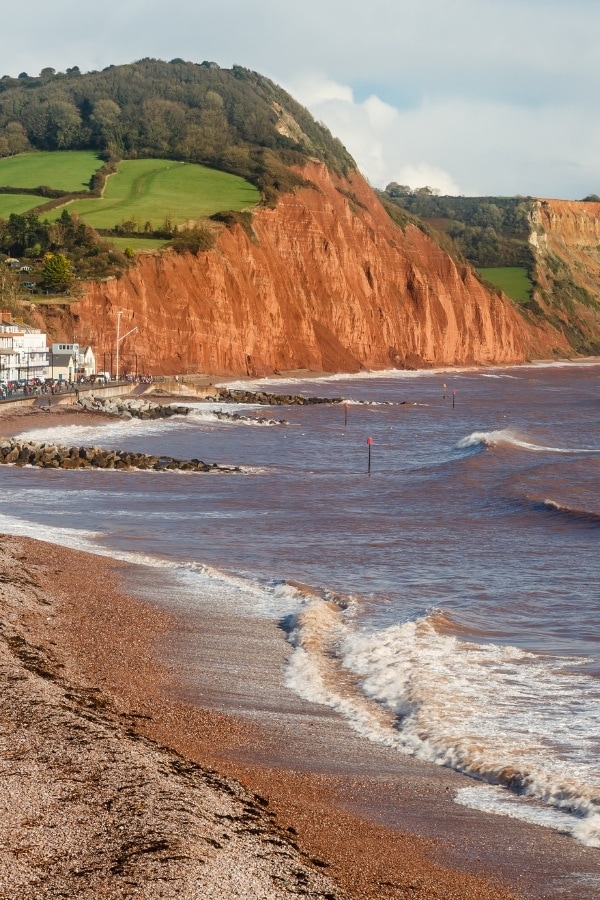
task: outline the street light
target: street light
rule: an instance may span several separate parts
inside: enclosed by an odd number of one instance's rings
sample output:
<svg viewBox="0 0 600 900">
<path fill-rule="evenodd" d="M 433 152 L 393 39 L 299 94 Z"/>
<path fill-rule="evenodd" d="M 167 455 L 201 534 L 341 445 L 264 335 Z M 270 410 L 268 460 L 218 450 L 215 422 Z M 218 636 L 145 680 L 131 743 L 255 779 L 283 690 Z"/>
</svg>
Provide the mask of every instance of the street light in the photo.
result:
<svg viewBox="0 0 600 900">
<path fill-rule="evenodd" d="M 116 345 L 116 377 L 115 379 L 118 383 L 119 377 L 119 360 L 120 330 L 120 326 L 122 311 L 117 311 L 117 322 Z"/>
<path fill-rule="evenodd" d="M 120 323 L 122 314 L 122 311 L 117 311 L 117 327 L 116 350 L 116 381 L 119 382 L 119 347 L 121 342 L 129 335 L 139 330 L 137 326 L 127 332 L 122 336 L 120 336 Z"/>
</svg>

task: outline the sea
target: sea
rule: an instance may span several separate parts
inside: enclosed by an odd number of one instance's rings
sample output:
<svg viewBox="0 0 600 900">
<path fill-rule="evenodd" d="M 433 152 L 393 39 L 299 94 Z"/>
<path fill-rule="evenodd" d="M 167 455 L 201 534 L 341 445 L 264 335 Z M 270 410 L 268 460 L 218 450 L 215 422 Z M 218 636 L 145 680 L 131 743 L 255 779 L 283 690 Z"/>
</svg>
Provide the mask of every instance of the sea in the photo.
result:
<svg viewBox="0 0 600 900">
<path fill-rule="evenodd" d="M 227 386 L 331 399 L 329 404 L 263 407 L 186 401 L 190 414 L 157 421 L 123 420 L 23 432 L 33 439 L 70 445 L 98 445 L 242 467 L 239 473 L 79 471 L 2 467 L 0 530 L 127 561 L 154 602 L 199 616 L 216 608 L 248 630 L 254 644 L 275 625 L 281 660 L 275 670 L 283 691 L 328 710 L 340 729 L 351 727 L 361 739 L 465 775 L 454 801 L 489 813 L 523 819 L 568 835 L 589 847 L 600 848 L 600 363 L 534 363 L 517 367 L 394 371 L 305 379 L 273 379 Z M 260 671 L 242 703 L 232 688 L 230 706 L 261 715 Z"/>
</svg>

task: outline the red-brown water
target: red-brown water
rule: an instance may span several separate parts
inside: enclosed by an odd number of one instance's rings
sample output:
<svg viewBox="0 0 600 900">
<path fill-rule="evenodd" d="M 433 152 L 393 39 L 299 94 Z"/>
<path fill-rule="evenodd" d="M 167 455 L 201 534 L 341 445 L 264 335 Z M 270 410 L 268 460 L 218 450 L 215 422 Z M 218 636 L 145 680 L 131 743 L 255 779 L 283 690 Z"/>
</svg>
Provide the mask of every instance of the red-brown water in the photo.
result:
<svg viewBox="0 0 600 900">
<path fill-rule="evenodd" d="M 349 405 L 293 407 L 266 411 L 289 425 L 264 425 L 219 420 L 210 406 L 198 404 L 187 418 L 55 430 L 45 437 L 64 443 L 98 444 L 243 465 L 244 475 L 205 477 L 164 473 L 66 472 L 3 468 L 0 473 L 5 502 L 0 528 L 130 559 L 154 573 L 144 584 L 161 602 L 189 609 L 219 609 L 234 619 L 280 623 L 280 642 L 287 642 L 287 661 L 280 675 L 282 688 L 335 711 L 367 739 L 474 776 L 457 798 L 465 804 L 532 820 L 569 833 L 589 846 L 600 847 L 600 568 L 599 563 L 600 365 L 577 364 L 499 369 L 390 374 L 268 385 L 274 391 L 349 398 Z M 231 689 L 231 703 L 247 710 L 268 708 L 257 672 L 251 690 Z M 265 410 L 243 408 L 244 415 L 265 415 Z M 367 475 L 370 436 L 371 470 Z"/>
</svg>

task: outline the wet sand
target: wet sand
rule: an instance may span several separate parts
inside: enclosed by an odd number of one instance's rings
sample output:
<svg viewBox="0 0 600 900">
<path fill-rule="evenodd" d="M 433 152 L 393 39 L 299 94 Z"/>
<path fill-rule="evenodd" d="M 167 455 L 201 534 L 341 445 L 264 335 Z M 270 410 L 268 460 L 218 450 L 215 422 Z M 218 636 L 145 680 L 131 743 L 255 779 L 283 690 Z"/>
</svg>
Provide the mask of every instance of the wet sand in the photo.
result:
<svg viewBox="0 0 600 900">
<path fill-rule="evenodd" d="M 55 402 L 50 407 L 30 406 L 17 407 L 8 403 L 0 405 L 0 435 L 10 437 L 25 431 L 42 428 L 67 427 L 73 425 L 91 424 L 100 421 L 109 421 L 115 418 L 99 412 L 85 411 L 73 403 L 61 403 Z"/>
<path fill-rule="evenodd" d="M 3 538 L 1 562 L 3 721 L 11 723 L 0 753 L 3 778 L 11 786 L 0 806 L 0 841 L 10 865 L 0 883 L 0 898 L 19 896 L 268 897 L 292 896 L 372 898 L 590 898 L 598 896 L 599 854 L 551 831 L 456 806 L 452 797 L 465 780 L 452 771 L 417 762 L 360 739 L 333 714 L 292 699 L 286 710 L 263 710 L 260 717 L 242 713 L 240 697 L 227 696 L 218 671 L 236 668 L 253 642 L 250 632 L 242 648 L 228 632 L 226 618 L 169 613 L 127 593 L 128 566 L 27 539 Z M 48 413 L 17 412 L 0 418 L 0 432 L 9 435 L 32 428 L 84 421 L 89 416 L 63 407 Z M 182 649 L 192 662 L 187 671 L 178 664 Z"/>
</svg>

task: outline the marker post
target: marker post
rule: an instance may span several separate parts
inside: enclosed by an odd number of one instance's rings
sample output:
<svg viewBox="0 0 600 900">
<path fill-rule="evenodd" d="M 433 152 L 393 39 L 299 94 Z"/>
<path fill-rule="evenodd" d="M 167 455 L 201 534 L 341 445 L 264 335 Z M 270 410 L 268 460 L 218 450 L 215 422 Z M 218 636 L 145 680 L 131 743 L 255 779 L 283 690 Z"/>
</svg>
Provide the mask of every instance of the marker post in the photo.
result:
<svg viewBox="0 0 600 900">
<path fill-rule="evenodd" d="M 371 471 L 371 447 L 373 443 L 373 441 L 372 437 L 368 437 L 367 439 L 368 451 L 368 474 L 370 477 Z"/>
<path fill-rule="evenodd" d="M 452 407 L 454 410 L 455 406 L 455 398 L 456 392 L 454 389 L 452 392 Z"/>
<path fill-rule="evenodd" d="M 344 402 L 344 428 L 346 428 L 347 424 L 348 402 Z"/>
</svg>

